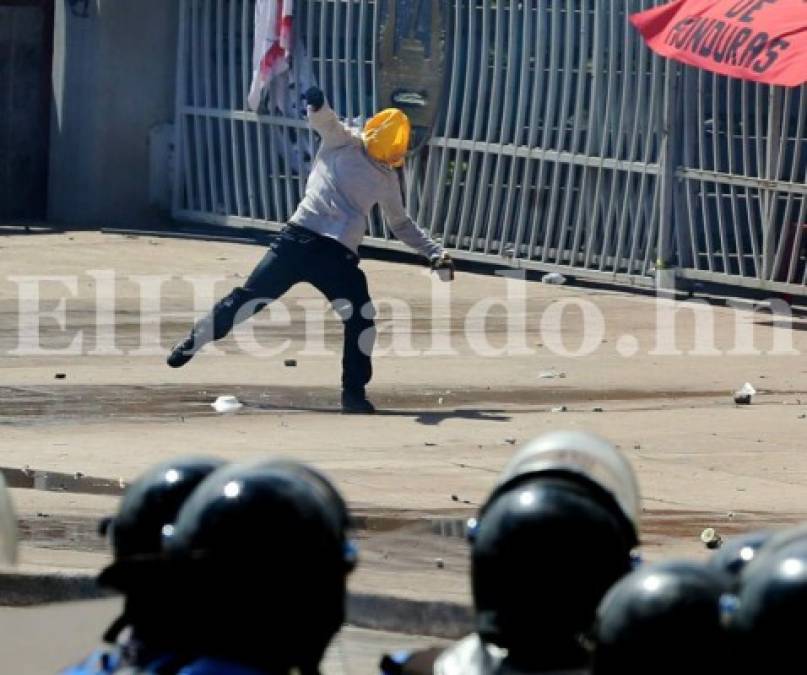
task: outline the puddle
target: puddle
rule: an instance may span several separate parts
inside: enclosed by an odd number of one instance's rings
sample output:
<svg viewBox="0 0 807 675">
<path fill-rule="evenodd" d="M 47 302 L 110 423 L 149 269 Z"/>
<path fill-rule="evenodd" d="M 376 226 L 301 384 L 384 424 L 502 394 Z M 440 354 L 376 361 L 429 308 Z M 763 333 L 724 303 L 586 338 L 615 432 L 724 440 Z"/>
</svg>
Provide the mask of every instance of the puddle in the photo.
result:
<svg viewBox="0 0 807 675">
<path fill-rule="evenodd" d="M 641 525 L 642 544 L 653 546 L 659 546 L 671 540 L 698 541 L 701 531 L 708 527 L 714 527 L 725 537 L 763 529 L 775 529 L 803 523 L 807 520 L 807 513 L 768 512 L 750 511 L 737 512 L 730 515 L 726 512 L 683 510 L 660 510 L 647 510 L 642 516 Z"/>
<path fill-rule="evenodd" d="M 119 480 L 48 471 L 2 467 L 0 467 L 0 471 L 8 484 L 10 488 L 26 489 L 95 495 L 106 495 L 119 496 L 123 494 L 125 487 Z"/>
<path fill-rule="evenodd" d="M 399 551 L 399 555 L 415 555 L 415 550 L 446 546 L 459 555 L 464 555 L 468 519 L 476 514 L 476 509 L 457 510 L 441 514 L 416 511 L 391 512 L 387 510 L 361 509 L 354 513 L 357 536 L 364 550 Z M 696 545 L 701 531 L 706 527 L 714 527 L 725 537 L 766 528 L 779 528 L 807 521 L 805 514 L 760 512 L 741 512 L 730 517 L 724 512 L 655 510 L 644 512 L 642 520 L 642 543 L 644 547 L 656 548 L 674 541 L 685 541 Z M 22 541 L 39 548 L 107 553 L 109 549 L 106 540 L 98 534 L 98 518 L 40 513 L 35 516 L 27 515 L 20 519 L 20 536 Z M 92 490 L 92 494 L 119 494 L 122 490 L 104 479 L 87 477 L 84 484 L 76 483 L 71 487 Z M 65 489 L 72 486 L 69 482 L 53 473 L 48 487 L 35 489 Z M 29 476 L 27 485 L 20 480 L 12 487 L 32 487 Z M 20 478 L 12 469 L 11 477 Z M 8 469 L 1 469 L 8 476 Z"/>
<path fill-rule="evenodd" d="M 228 385 L 65 385 L 0 388 L 0 425 L 45 425 L 76 421 L 138 420 L 147 421 L 217 416 L 210 404 L 220 395 L 234 395 L 245 405 L 238 415 L 293 411 L 333 413 L 338 411 L 338 387 L 312 387 Z M 528 388 L 474 388 L 425 390 L 421 388 L 373 387 L 372 397 L 377 406 L 390 415 L 397 411 L 447 412 L 453 409 L 487 405 L 517 406 L 528 410 L 541 406 L 610 401 L 670 400 L 716 398 L 728 400 L 725 391 L 684 392 L 664 390 L 614 389 L 609 390 L 539 385 Z"/>
<path fill-rule="evenodd" d="M 98 519 L 77 517 L 66 517 L 42 513 L 34 517 L 24 517 L 19 520 L 19 530 L 20 540 L 37 548 L 83 552 L 109 553 L 110 549 L 106 539 L 98 534 Z"/>
</svg>

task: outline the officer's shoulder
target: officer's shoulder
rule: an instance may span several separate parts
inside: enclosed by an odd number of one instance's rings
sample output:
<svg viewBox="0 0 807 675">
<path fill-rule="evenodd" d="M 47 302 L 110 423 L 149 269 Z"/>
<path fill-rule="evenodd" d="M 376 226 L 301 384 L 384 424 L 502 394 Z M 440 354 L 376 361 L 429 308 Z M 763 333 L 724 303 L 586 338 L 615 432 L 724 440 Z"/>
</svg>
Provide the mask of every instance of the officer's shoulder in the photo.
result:
<svg viewBox="0 0 807 675">
<path fill-rule="evenodd" d="M 397 652 L 383 657 L 380 665 L 382 675 L 431 675 L 434 671 L 434 665 L 444 648 L 436 647 L 414 652 Z"/>
<path fill-rule="evenodd" d="M 116 672 L 121 664 L 121 658 L 118 650 L 112 649 L 99 649 L 92 653 L 86 660 L 81 663 L 63 670 L 59 675 L 102 675 Z"/>
</svg>

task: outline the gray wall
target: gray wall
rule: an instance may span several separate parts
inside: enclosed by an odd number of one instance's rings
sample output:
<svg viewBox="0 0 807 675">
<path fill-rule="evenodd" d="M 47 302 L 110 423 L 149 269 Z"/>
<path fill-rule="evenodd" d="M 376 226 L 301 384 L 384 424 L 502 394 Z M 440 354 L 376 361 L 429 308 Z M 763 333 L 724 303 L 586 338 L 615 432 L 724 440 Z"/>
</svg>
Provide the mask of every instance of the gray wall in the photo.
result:
<svg viewBox="0 0 807 675">
<path fill-rule="evenodd" d="M 46 75 L 49 63 L 49 30 L 50 20 L 47 4 L 9 5 L 0 0 L 0 221 L 23 219 L 42 220 L 45 216 L 48 164 L 48 136 L 50 92 Z"/>
<path fill-rule="evenodd" d="M 93 226 L 129 226 L 148 225 L 165 220 L 168 216 L 149 204 L 149 132 L 154 126 L 174 120 L 178 0 L 90 0 L 88 17 L 80 17 L 73 12 L 67 0 L 57 0 L 55 14 L 53 77 L 54 101 L 51 128 L 49 219 L 56 223 Z"/>
</svg>

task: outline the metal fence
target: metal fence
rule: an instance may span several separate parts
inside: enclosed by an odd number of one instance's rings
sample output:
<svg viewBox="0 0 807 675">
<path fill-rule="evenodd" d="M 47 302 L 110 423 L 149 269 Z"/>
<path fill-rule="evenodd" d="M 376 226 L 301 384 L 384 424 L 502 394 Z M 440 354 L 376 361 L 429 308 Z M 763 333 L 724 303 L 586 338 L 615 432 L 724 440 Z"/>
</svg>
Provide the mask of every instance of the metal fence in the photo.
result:
<svg viewBox="0 0 807 675">
<path fill-rule="evenodd" d="M 405 169 L 406 198 L 412 216 L 460 258 L 636 282 L 651 281 L 656 265 L 679 268 L 681 276 L 792 291 L 804 290 L 807 274 L 802 242 L 807 174 L 804 90 L 782 90 L 717 77 L 653 56 L 627 21 L 629 14 L 660 3 L 656 0 L 450 0 L 448 13 L 451 74 L 444 114 L 426 148 Z M 250 83 L 254 0 L 181 0 L 180 62 L 177 107 L 178 166 L 173 207 L 177 218 L 236 226 L 278 227 L 289 218 L 302 194 L 316 140 L 297 109 L 298 92 L 313 81 L 323 88 L 339 114 L 359 125 L 376 109 L 376 45 L 383 0 L 312 0 L 297 4 L 295 63 L 310 65 L 296 68 L 281 110 L 259 115 L 244 110 Z M 397 248 L 379 212 L 369 219 L 367 245 Z"/>
</svg>

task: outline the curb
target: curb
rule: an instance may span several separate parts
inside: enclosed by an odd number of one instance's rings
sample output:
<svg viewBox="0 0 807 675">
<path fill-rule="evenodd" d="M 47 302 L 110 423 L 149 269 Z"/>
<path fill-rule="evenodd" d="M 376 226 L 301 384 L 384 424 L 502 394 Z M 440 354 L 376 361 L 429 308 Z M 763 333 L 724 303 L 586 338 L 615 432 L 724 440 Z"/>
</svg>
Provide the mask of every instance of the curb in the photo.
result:
<svg viewBox="0 0 807 675">
<path fill-rule="evenodd" d="M 448 639 L 456 639 L 474 631 L 473 614 L 471 608 L 455 603 L 421 601 L 375 594 L 349 593 L 347 601 L 347 624 L 360 628 L 416 635 L 424 635 Z M 115 597 L 114 593 L 96 586 L 96 575 L 56 573 L 32 574 L 6 572 L 0 574 L 0 606 L 15 607 L 27 607 L 53 603 L 94 600 Z"/>
<path fill-rule="evenodd" d="M 111 597 L 115 595 L 96 585 L 95 575 L 58 573 L 31 574 L 12 572 L 2 572 L 0 576 L 0 606 L 22 607 L 53 603 L 99 599 Z"/>
</svg>

